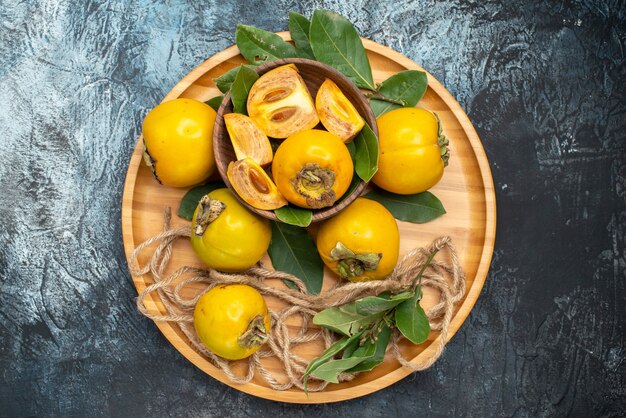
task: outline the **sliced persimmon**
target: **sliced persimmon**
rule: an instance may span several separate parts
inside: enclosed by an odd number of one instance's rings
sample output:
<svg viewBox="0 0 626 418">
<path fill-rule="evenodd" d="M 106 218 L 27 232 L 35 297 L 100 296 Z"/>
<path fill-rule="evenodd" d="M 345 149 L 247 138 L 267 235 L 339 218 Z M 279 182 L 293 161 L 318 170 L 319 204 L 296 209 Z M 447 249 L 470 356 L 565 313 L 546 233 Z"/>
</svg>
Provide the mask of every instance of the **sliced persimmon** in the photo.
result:
<svg viewBox="0 0 626 418">
<path fill-rule="evenodd" d="M 246 158 L 234 162 L 230 162 L 227 171 L 227 176 L 236 193 L 246 202 L 253 207 L 262 210 L 271 210 L 279 208 L 288 204 L 287 200 L 284 198 L 268 175 L 258 163 L 251 158 Z"/>
<path fill-rule="evenodd" d="M 261 76 L 252 86 L 247 101 L 247 108 L 248 114 L 252 120 L 267 136 L 275 138 L 286 138 L 295 133 L 313 128 L 320 122 L 318 117 L 313 100 L 304 81 L 299 74 L 295 65 L 288 64 L 269 71 Z"/>
<path fill-rule="evenodd" d="M 319 89 L 317 94 L 315 103 L 318 116 L 324 127 L 330 132 L 338 136 L 345 142 L 351 141 L 361 130 L 366 122 L 350 101 L 332 80 L 326 79 Z"/>
<path fill-rule="evenodd" d="M 273 155 L 272 148 L 267 136 L 248 116 L 236 113 L 224 114 L 224 121 L 238 161 L 246 158 L 250 158 L 260 165 L 264 166 L 272 162 Z"/>
</svg>

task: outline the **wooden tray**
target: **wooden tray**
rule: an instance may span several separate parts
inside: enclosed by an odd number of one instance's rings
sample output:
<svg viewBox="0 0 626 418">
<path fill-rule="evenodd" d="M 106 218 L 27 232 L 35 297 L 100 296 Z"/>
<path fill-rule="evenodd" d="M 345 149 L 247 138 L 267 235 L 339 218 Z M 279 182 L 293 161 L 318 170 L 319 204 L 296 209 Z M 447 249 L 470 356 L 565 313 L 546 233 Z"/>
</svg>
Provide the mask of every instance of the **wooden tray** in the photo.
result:
<svg viewBox="0 0 626 418">
<path fill-rule="evenodd" d="M 448 339 L 452 337 L 468 315 L 479 295 L 489 268 L 495 238 L 496 220 L 495 196 L 490 168 L 482 145 L 469 119 L 454 98 L 438 81 L 428 74 L 429 87 L 419 106 L 435 111 L 442 120 L 445 135 L 450 139 L 451 158 L 442 180 L 432 191 L 442 202 L 448 213 L 433 221 L 422 225 L 400 222 L 401 240 L 400 257 L 415 247 L 427 245 L 442 234 L 451 236 L 458 252 L 461 263 L 467 274 L 467 295 L 457 309 L 451 323 Z M 388 356 L 385 362 L 370 372 L 361 374 L 351 382 L 328 385 L 323 392 L 305 394 L 298 389 L 274 391 L 258 376 L 246 385 L 233 385 L 223 372 L 194 350 L 176 324 L 159 322 L 157 326 L 174 347 L 195 365 L 214 378 L 241 391 L 264 398 L 283 402 L 304 403 L 326 403 L 356 398 L 384 388 L 409 375 L 410 371 Z M 164 207 L 170 206 L 175 212 L 186 190 L 161 186 L 154 180 L 149 169 L 142 162 L 142 139 L 140 136 L 129 164 L 122 203 L 122 218 L 123 238 L 127 259 L 138 244 L 161 231 Z M 220 94 L 212 79 L 243 62 L 237 46 L 233 46 L 213 56 L 189 73 L 165 96 L 164 101 L 180 97 L 194 98 L 203 101 Z M 425 70 L 396 51 L 364 38 L 364 44 L 370 60 L 375 81 L 380 82 L 397 72 L 408 69 Z M 408 343 L 400 346 L 405 358 L 421 363 L 433 354 L 439 333 L 432 331 L 429 340 L 418 347 Z M 202 266 L 195 256 L 188 241 L 181 240 L 175 244 L 171 271 L 183 265 Z M 422 303 L 425 308 L 432 307 L 437 299 L 437 293 L 427 288 Z M 132 277 L 139 293 L 152 282 L 149 276 Z M 145 303 L 150 310 L 166 312 L 155 296 Z M 329 288 L 337 279 L 326 271 L 323 289 Z M 268 300 L 269 309 L 278 309 L 282 304 L 275 300 Z M 188 222 L 173 216 L 173 228 Z M 289 41 L 289 34 L 285 32 L 278 34 Z M 189 294 L 200 290 L 189 286 Z M 311 348 L 318 354 L 322 345 Z"/>
</svg>

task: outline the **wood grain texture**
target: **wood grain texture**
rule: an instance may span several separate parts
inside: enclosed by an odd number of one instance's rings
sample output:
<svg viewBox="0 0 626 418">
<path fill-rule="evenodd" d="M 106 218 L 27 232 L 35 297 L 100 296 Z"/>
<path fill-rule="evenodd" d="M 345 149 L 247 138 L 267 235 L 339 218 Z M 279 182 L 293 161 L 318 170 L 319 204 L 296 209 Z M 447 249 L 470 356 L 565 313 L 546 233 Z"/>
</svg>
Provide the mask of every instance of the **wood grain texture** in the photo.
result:
<svg viewBox="0 0 626 418">
<path fill-rule="evenodd" d="M 346 96 L 369 125 L 377 136 L 378 134 L 376 120 L 368 101 L 358 88 L 345 76 L 331 67 L 316 61 L 298 58 L 273 60 L 256 68 L 257 73 L 261 75 L 273 69 L 283 65 L 293 64 L 297 66 L 299 74 L 303 79 L 311 96 L 315 98 L 320 86 L 327 78 L 332 80 Z M 228 92 L 224 98 L 217 112 L 213 138 L 214 151 L 217 168 L 221 178 L 227 186 L 239 200 L 244 205 L 250 210 L 266 218 L 273 220 L 278 219 L 274 211 L 257 209 L 250 205 L 241 198 L 232 187 L 227 175 L 228 164 L 236 159 L 234 150 L 226 128 L 223 116 L 233 111 L 232 101 Z M 330 207 L 321 209 L 313 210 L 312 222 L 319 222 L 332 216 L 346 207 L 362 193 L 368 184 L 362 180 L 352 193 Z M 181 90 L 188 90 L 196 81 L 186 80 L 191 84 L 177 88 Z M 205 67 L 208 72 L 212 68 Z M 320 129 L 319 125 L 316 129 Z"/>
<path fill-rule="evenodd" d="M 453 336 L 468 315 L 477 299 L 488 271 L 495 239 L 496 213 L 493 183 L 487 159 L 479 139 L 467 117 L 454 99 L 437 80 L 428 74 L 429 87 L 419 105 L 437 113 L 441 119 L 453 155 L 440 183 L 431 190 L 439 197 L 447 211 L 446 215 L 426 224 L 417 225 L 398 221 L 401 237 L 400 256 L 417 247 L 423 247 L 439 236 L 446 235 L 452 237 L 467 277 L 466 281 L 467 295 L 458 307 L 451 322 L 448 340 Z M 323 392 L 306 395 L 301 390 L 275 391 L 258 376 L 246 385 L 233 385 L 224 374 L 209 361 L 193 349 L 176 324 L 170 323 L 157 323 L 162 332 L 185 357 L 213 377 L 244 392 L 268 399 L 296 403 L 324 403 L 356 398 L 384 388 L 411 373 L 388 356 L 385 362 L 370 372 L 360 374 L 351 382 L 328 386 Z M 143 143 L 140 137 L 129 166 L 122 205 L 122 227 L 127 256 L 141 243 L 161 230 L 163 209 L 167 206 L 176 207 L 184 191 L 159 185 L 142 162 Z M 215 69 L 225 61 L 237 63 L 242 60 L 237 47 L 231 47 L 204 62 L 186 77 L 165 97 L 164 102 L 180 96 L 204 100 L 216 94 L 216 88 L 207 81 L 207 73 L 213 78 L 219 75 Z M 423 68 L 389 48 L 368 40 L 364 40 L 376 83 L 401 70 Z M 418 346 L 402 341 L 401 351 L 405 357 L 419 363 L 433 355 L 439 333 L 431 332 L 428 342 Z M 185 241 L 175 248 L 175 261 L 170 266 L 170 272 L 184 265 L 202 266 Z M 312 359 L 321 353 L 321 344 L 308 344 L 301 351 L 301 355 Z M 426 288 L 422 304 L 426 310 L 437 302 L 436 291 Z M 139 293 L 152 281 L 147 275 L 132 278 Z M 326 269 L 323 289 L 329 289 L 337 283 L 337 278 Z M 269 299 L 269 309 L 280 310 L 285 306 L 282 302 Z M 190 285 L 185 289 L 190 296 L 203 288 Z M 154 310 L 164 312 L 157 297 L 153 296 Z M 279 375 L 281 371 L 276 364 L 268 367 Z M 289 34 L 284 32 L 280 36 L 289 41 Z M 173 225 L 183 224 L 178 219 Z"/>
</svg>

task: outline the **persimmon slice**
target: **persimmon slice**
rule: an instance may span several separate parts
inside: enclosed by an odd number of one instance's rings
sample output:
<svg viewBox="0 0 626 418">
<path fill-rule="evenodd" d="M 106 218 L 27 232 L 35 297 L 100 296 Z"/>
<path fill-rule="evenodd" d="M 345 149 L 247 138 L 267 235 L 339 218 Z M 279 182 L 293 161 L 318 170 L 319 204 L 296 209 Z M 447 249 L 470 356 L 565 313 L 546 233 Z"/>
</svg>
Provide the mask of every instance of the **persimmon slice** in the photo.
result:
<svg viewBox="0 0 626 418">
<path fill-rule="evenodd" d="M 234 162 L 230 162 L 227 171 L 227 175 L 230 182 L 236 193 L 246 202 L 253 207 L 262 210 L 271 210 L 279 208 L 288 204 L 288 203 L 278 190 L 274 183 L 260 165 L 255 162 L 252 158 L 247 158 Z"/>
<path fill-rule="evenodd" d="M 332 80 L 326 79 L 319 89 L 317 94 L 315 103 L 318 116 L 324 127 L 330 132 L 338 136 L 345 142 L 351 141 L 361 130 L 365 124 L 364 120 L 350 101 Z"/>
<path fill-rule="evenodd" d="M 267 136 L 275 138 L 286 138 L 291 135 L 314 127 L 320 122 L 313 101 L 304 81 L 299 74 L 295 65 L 288 64 L 269 71 L 260 77 L 252 86 L 247 101 L 247 111 L 251 119 Z"/>
<path fill-rule="evenodd" d="M 238 161 L 247 158 L 251 158 L 262 167 L 272 162 L 273 154 L 271 146 L 267 136 L 248 116 L 236 113 L 224 114 L 224 121 Z"/>
</svg>

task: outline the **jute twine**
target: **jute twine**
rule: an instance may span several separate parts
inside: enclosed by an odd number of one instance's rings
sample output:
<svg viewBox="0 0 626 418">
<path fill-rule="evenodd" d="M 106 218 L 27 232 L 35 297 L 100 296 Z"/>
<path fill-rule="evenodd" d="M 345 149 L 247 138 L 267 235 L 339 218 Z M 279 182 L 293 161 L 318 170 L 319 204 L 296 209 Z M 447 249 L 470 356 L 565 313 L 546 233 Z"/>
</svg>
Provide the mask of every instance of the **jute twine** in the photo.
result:
<svg viewBox="0 0 626 418">
<path fill-rule="evenodd" d="M 321 339 L 328 348 L 336 338 L 329 330 L 310 327 L 312 317 L 323 309 L 352 302 L 362 297 L 387 291 L 395 293 L 407 289 L 432 253 L 436 251 L 448 253 L 448 262 L 433 260 L 423 273 L 421 286 L 435 289 L 440 295 L 439 302 L 426 312 L 432 330 L 439 330 L 439 335 L 435 341 L 436 347 L 434 353 L 421 362 L 413 362 L 404 358 L 399 347 L 400 333 L 394 329 L 388 348 L 401 365 L 413 371 L 425 370 L 434 364 L 443 353 L 456 303 L 463 299 L 465 292 L 465 275 L 459 263 L 455 249 L 449 237 L 441 237 L 435 240 L 426 248 L 416 248 L 402 258 L 390 276 L 385 280 L 354 283 L 343 282 L 319 295 L 308 294 L 304 283 L 298 278 L 290 274 L 269 269 L 261 264 L 241 273 L 229 274 L 210 269 L 203 269 L 185 266 L 168 275 L 163 274 L 172 258 L 172 246 L 177 239 L 190 237 L 191 229 L 187 226 L 170 229 L 171 212 L 168 207 L 165 211 L 163 231 L 140 244 L 130 256 L 130 271 L 135 277 L 150 273 L 154 283 L 146 287 L 138 296 L 137 307 L 142 314 L 155 321 L 166 321 L 176 323 L 196 350 L 211 360 L 233 383 L 242 384 L 250 382 L 257 372 L 273 389 L 282 391 L 295 387 L 303 389 L 303 375 L 310 360 L 297 355 L 293 350 L 296 346 Z M 193 325 L 193 313 L 196 303 L 204 293 L 217 285 L 234 283 L 252 286 L 262 294 L 272 296 L 285 302 L 286 307 L 278 312 L 270 311 L 272 322 L 271 334 L 267 344 L 246 360 L 247 364 L 245 375 L 237 375 L 233 370 L 231 362 L 215 355 L 206 348 L 198 338 Z M 145 299 L 154 291 L 168 313 L 164 314 L 147 309 Z M 277 376 L 271 373 L 261 360 L 270 357 L 278 358 L 283 367 L 284 374 Z M 200 283 L 206 288 L 192 299 L 182 297 L 181 290 L 190 283 Z M 295 283 L 299 290 L 270 285 L 271 279 L 287 279 Z M 288 331 L 287 320 L 293 316 L 300 317 L 302 326 L 295 334 Z M 154 244 L 158 244 L 149 256 L 147 264 L 141 268 L 138 260 L 139 254 Z M 307 387 L 308 391 L 322 391 L 328 383 L 324 381 L 312 384 L 311 379 Z M 343 373 L 338 376 L 340 381 L 351 381 L 355 375 Z"/>
</svg>

